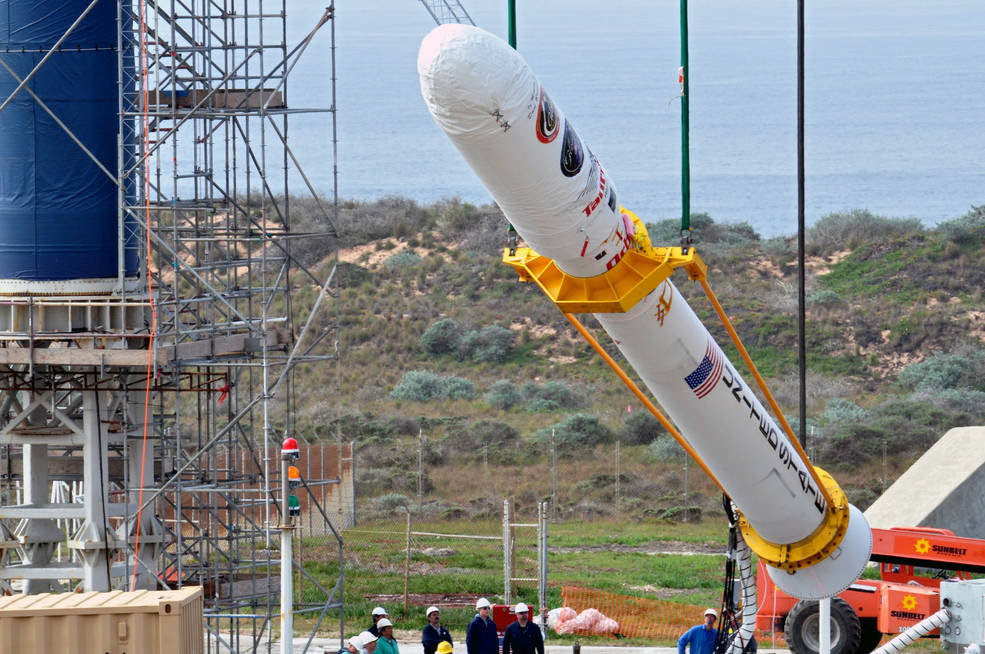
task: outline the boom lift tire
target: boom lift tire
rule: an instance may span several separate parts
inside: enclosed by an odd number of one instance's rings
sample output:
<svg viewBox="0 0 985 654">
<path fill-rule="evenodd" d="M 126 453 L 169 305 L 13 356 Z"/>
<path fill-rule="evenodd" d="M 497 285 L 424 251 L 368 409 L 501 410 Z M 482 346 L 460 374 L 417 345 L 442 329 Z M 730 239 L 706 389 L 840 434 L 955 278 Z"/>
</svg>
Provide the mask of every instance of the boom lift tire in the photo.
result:
<svg viewBox="0 0 985 654">
<path fill-rule="evenodd" d="M 876 618 L 860 618 L 861 632 L 861 636 L 860 643 L 857 650 L 857 654 L 868 654 L 877 648 L 884 635 L 878 628 Z"/>
<path fill-rule="evenodd" d="M 819 654 L 819 602 L 802 600 L 797 602 L 785 618 L 784 633 L 789 648 L 793 654 Z M 848 602 L 839 597 L 832 597 L 830 611 L 831 619 L 830 638 L 831 654 L 856 654 L 861 640 L 861 626 L 859 618 Z"/>
</svg>

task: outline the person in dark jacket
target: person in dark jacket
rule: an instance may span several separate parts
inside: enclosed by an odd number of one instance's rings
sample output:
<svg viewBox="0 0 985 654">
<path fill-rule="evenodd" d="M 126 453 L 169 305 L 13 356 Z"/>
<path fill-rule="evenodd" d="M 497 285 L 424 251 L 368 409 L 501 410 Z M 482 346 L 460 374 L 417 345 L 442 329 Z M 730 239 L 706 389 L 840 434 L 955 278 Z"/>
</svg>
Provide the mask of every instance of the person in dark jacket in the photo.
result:
<svg viewBox="0 0 985 654">
<path fill-rule="evenodd" d="M 453 644 L 451 636 L 447 629 L 440 625 L 440 611 L 436 606 L 427 607 L 426 614 L 428 623 L 422 631 L 422 642 L 424 650 L 424 654 L 435 654 L 438 644 L 443 641 Z"/>
<path fill-rule="evenodd" d="M 529 621 L 529 609 L 525 603 L 518 603 L 514 610 L 517 620 L 508 626 L 504 634 L 502 654 L 544 654 L 544 643 L 540 627 Z"/>
<path fill-rule="evenodd" d="M 367 631 L 379 637 L 380 633 L 377 624 L 380 621 L 378 620 L 389 617 L 386 611 L 382 606 L 378 606 L 373 609 L 372 614 L 373 625 L 369 627 Z"/>
<path fill-rule="evenodd" d="M 488 599 L 481 598 L 476 602 L 477 615 L 468 626 L 466 640 L 467 654 L 499 654 L 499 642 L 497 628 L 490 616 L 491 605 Z"/>
</svg>

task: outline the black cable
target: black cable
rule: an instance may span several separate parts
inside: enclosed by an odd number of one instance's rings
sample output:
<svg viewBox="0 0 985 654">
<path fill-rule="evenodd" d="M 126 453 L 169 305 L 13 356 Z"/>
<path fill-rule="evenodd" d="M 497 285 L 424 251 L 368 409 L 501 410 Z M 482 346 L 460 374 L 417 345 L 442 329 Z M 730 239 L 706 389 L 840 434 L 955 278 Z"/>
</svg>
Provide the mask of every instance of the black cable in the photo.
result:
<svg viewBox="0 0 985 654">
<path fill-rule="evenodd" d="M 106 566 L 108 590 L 112 590 L 112 581 L 110 557 L 109 527 L 108 523 L 105 482 L 103 460 L 102 429 L 102 419 L 99 400 L 98 381 L 94 375 L 95 399 L 96 409 L 97 455 L 99 466 L 99 485 L 100 499 L 102 508 L 103 538 L 106 550 Z"/>
<path fill-rule="evenodd" d="M 806 450 L 806 417 L 807 407 L 806 378 L 806 331 L 805 308 L 805 93 L 804 66 L 805 53 L 804 14 L 804 0 L 797 0 L 797 148 L 798 154 L 797 173 L 798 195 L 798 356 L 799 378 L 799 441 Z"/>
</svg>

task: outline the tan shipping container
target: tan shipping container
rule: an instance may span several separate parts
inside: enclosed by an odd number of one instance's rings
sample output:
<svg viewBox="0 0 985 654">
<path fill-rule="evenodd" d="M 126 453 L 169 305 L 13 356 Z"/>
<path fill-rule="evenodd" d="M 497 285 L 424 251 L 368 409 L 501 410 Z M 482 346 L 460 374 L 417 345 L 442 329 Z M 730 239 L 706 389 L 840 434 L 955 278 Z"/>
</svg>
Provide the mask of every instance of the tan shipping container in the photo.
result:
<svg viewBox="0 0 985 654">
<path fill-rule="evenodd" d="M 203 595 L 201 587 L 188 587 L 174 591 L 123 591 L 21 595 L 0 597 L 0 654 L 19 654 L 56 652 L 60 654 L 201 654 L 203 650 L 204 624 L 203 613 Z"/>
</svg>

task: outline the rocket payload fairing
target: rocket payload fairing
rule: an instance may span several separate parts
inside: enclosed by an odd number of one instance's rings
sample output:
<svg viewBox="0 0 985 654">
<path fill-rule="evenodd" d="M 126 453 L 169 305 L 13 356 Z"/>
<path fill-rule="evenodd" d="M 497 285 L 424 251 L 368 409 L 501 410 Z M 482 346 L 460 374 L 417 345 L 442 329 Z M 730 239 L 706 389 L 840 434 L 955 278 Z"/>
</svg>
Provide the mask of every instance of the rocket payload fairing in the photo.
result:
<svg viewBox="0 0 985 654">
<path fill-rule="evenodd" d="M 597 319 L 738 507 L 749 530 L 744 532 L 754 552 L 778 565 L 768 569 L 777 586 L 796 597 L 813 599 L 835 595 L 856 580 L 871 552 L 871 532 L 860 510 L 848 504 L 832 479 L 822 474 L 830 494 L 839 498 L 840 518 L 817 486 L 807 463 L 777 426 L 673 284 L 667 279 L 625 313 L 597 313 Z M 604 276 L 617 269 L 634 242 L 634 223 L 620 206 L 613 181 L 519 54 L 500 39 L 472 25 L 446 24 L 434 29 L 422 43 L 417 63 L 422 93 L 431 113 L 530 247 L 553 261 L 565 274 L 582 279 Z"/>
</svg>

